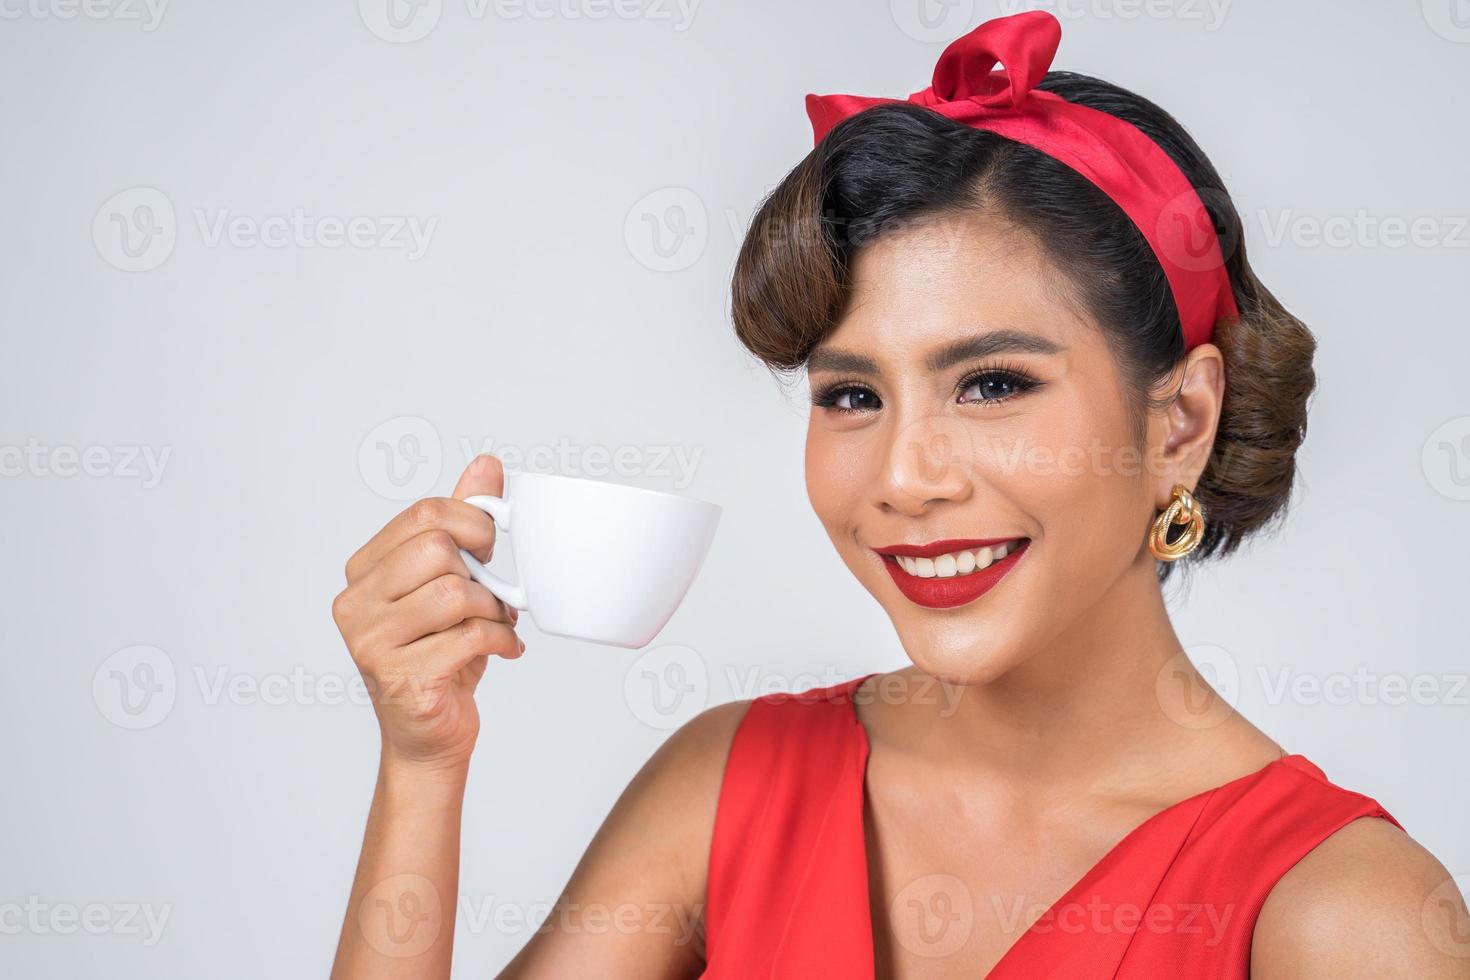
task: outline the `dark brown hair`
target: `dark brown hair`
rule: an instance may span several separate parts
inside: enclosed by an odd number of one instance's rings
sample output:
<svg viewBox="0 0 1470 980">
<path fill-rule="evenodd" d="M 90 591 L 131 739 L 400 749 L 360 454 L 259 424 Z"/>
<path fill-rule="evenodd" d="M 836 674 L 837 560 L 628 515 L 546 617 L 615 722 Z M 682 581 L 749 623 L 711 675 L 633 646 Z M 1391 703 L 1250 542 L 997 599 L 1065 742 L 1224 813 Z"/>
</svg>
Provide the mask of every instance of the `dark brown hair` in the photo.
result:
<svg viewBox="0 0 1470 980">
<path fill-rule="evenodd" d="M 842 317 L 850 291 L 848 271 L 856 251 L 885 231 L 924 217 L 961 213 L 991 213 L 1031 233 L 1052 263 L 1065 273 L 1069 295 L 1098 321 L 1130 387 L 1135 431 L 1141 438 L 1146 410 L 1167 404 L 1172 395 L 1162 389 L 1185 352 L 1178 314 L 1164 273 L 1144 238 L 1120 208 L 1085 178 L 1037 150 L 904 102 L 868 109 L 840 123 L 763 201 L 741 246 L 732 285 L 734 327 L 743 346 L 780 376 L 797 371 Z M 1213 452 L 1195 491 L 1206 512 L 1205 538 L 1185 561 L 1234 551 L 1246 536 L 1265 527 L 1283 513 L 1295 478 L 1295 452 L 1306 434 L 1307 403 L 1314 388 L 1314 337 L 1258 280 L 1247 263 L 1240 218 L 1212 164 L 1176 120 L 1152 102 L 1109 83 L 1069 72 L 1049 72 L 1039 88 L 1126 120 L 1154 139 L 1190 179 L 1214 221 L 1241 318 L 1216 328 L 1212 340 L 1223 352 L 1227 386 Z M 1158 563 L 1161 581 L 1179 563 Z"/>
</svg>

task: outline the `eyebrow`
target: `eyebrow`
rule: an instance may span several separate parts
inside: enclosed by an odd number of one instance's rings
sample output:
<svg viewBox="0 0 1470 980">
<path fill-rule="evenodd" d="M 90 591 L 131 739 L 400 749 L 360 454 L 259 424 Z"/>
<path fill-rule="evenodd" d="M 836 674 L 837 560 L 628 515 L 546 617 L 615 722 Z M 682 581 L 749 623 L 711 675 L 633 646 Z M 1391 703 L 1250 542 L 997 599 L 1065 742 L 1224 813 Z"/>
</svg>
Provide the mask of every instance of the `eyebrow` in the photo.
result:
<svg viewBox="0 0 1470 980">
<path fill-rule="evenodd" d="M 1065 348 L 1050 339 L 1034 333 L 1012 329 L 1000 329 L 962 338 L 939 347 L 929 353 L 925 360 L 925 368 L 933 374 L 960 363 L 1004 353 L 1026 353 L 1050 355 L 1062 352 Z M 818 347 L 812 351 L 807 361 L 807 371 L 834 371 L 881 375 L 876 362 L 868 356 L 836 348 Z"/>
</svg>

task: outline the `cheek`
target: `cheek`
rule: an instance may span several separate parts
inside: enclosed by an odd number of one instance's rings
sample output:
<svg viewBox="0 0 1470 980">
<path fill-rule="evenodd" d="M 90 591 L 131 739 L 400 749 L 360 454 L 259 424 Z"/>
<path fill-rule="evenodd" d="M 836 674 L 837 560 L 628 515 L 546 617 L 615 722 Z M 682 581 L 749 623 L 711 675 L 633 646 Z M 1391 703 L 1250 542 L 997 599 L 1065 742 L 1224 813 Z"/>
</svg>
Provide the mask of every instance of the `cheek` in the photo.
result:
<svg viewBox="0 0 1470 980">
<path fill-rule="evenodd" d="M 815 424 L 809 424 L 805 449 L 805 472 L 808 497 L 815 512 L 824 525 L 830 529 L 842 521 L 843 516 L 852 513 L 864 481 L 856 469 L 857 461 L 849 445 L 844 452 L 844 441 L 840 434 L 823 430 Z"/>
<path fill-rule="evenodd" d="M 1137 451 L 1133 449 L 1124 406 L 1114 404 L 1103 394 L 1080 392 L 1075 398 L 1050 402 L 1045 412 L 1023 415 L 1002 430 L 991 431 L 977 446 L 977 474 L 1033 520 L 1040 538 L 1062 542 L 1075 556 L 1095 548 L 1112 549 L 1127 529 L 1143 488 Z"/>
</svg>

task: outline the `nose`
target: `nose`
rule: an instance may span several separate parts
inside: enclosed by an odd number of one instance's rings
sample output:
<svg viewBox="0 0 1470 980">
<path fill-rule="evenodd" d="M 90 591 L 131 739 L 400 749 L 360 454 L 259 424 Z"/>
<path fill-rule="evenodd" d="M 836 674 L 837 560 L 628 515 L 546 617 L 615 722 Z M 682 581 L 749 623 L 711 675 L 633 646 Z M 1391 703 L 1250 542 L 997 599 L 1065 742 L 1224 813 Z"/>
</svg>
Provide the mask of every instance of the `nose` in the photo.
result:
<svg viewBox="0 0 1470 980">
<path fill-rule="evenodd" d="M 923 417 L 902 423 L 887 442 L 882 476 L 877 482 L 878 502 L 880 506 L 911 516 L 919 516 L 940 501 L 962 502 L 972 494 L 975 456 L 973 436 L 968 426 L 954 418 L 936 415 Z"/>
</svg>

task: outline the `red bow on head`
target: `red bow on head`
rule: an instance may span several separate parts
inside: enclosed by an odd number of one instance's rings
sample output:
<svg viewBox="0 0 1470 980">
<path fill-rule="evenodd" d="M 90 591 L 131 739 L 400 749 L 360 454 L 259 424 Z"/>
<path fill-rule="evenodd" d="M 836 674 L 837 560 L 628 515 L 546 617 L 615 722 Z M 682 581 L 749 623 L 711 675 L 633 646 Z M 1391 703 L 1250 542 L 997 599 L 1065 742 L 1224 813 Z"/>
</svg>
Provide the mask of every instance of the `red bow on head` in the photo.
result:
<svg viewBox="0 0 1470 980">
<path fill-rule="evenodd" d="M 906 99 L 955 121 L 1026 144 L 1062 162 L 1096 185 L 1124 210 L 1147 241 L 1164 270 L 1176 302 L 1187 349 L 1209 340 L 1216 323 L 1239 316 L 1214 224 L 1192 184 L 1165 151 L 1129 122 L 1036 88 L 1049 70 L 1061 38 L 1060 22 L 1046 11 L 1029 11 L 988 21 L 946 47 L 935 68 L 932 85 Z M 805 101 L 818 145 L 839 122 L 875 106 L 905 101 L 879 97 L 809 94 Z"/>
</svg>

